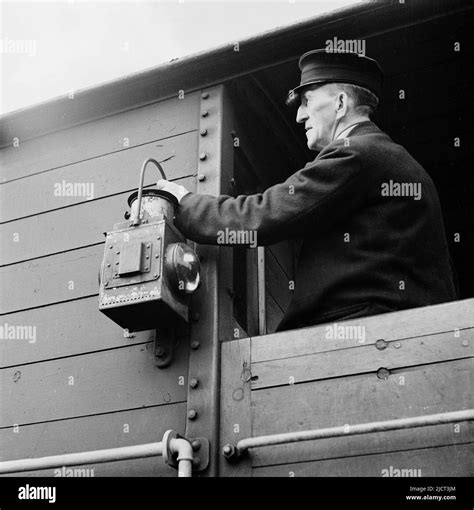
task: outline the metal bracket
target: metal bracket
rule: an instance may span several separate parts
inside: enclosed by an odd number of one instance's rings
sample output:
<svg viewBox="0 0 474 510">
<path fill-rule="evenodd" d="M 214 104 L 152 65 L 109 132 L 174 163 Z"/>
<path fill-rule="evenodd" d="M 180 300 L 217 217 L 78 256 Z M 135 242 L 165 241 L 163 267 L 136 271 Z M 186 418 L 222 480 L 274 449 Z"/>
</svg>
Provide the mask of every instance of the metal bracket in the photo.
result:
<svg viewBox="0 0 474 510">
<path fill-rule="evenodd" d="M 178 469 L 178 463 L 176 455 L 171 452 L 170 444 L 172 439 L 183 439 L 189 442 L 193 450 L 193 472 L 199 472 L 203 471 L 209 466 L 209 457 L 210 447 L 209 440 L 203 437 L 191 439 L 185 437 L 172 430 L 168 430 L 163 437 L 163 459 L 166 464 L 175 469 Z"/>
<path fill-rule="evenodd" d="M 154 351 L 155 364 L 159 368 L 164 368 L 168 366 L 172 363 L 174 356 L 177 339 L 176 336 L 177 326 L 175 317 L 170 317 L 166 323 L 164 322 L 155 330 Z"/>
</svg>

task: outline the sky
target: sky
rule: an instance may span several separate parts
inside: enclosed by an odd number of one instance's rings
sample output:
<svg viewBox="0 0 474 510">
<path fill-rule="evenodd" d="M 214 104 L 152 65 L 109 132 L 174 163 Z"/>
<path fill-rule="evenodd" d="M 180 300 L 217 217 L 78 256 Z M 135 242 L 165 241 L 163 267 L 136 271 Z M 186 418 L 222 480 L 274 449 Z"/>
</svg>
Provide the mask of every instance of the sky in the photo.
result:
<svg viewBox="0 0 474 510">
<path fill-rule="evenodd" d="M 6 113 L 84 88 L 122 77 L 155 66 L 173 59 L 209 49 L 226 43 L 238 41 L 263 32 L 358 2 L 359 0 L 273 0 L 260 1 L 228 0 L 213 1 L 187 0 L 141 0 L 111 1 L 59 0 L 50 2 L 13 0 L 0 0 L 0 113 Z"/>
</svg>

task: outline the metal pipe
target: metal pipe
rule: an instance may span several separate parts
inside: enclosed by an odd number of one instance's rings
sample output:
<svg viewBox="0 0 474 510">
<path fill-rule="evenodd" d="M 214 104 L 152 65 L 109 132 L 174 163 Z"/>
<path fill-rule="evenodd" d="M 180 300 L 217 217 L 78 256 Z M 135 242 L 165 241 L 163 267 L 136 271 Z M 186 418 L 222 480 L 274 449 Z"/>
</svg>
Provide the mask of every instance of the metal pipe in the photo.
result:
<svg viewBox="0 0 474 510">
<path fill-rule="evenodd" d="M 352 425 L 347 425 L 329 428 L 262 436 L 240 440 L 235 447 L 228 445 L 224 446 L 223 453 L 227 457 L 237 456 L 251 448 L 285 444 L 289 443 L 344 436 L 348 436 L 369 433 L 436 425 L 441 424 L 463 421 L 474 420 L 474 410 L 467 410 L 407 418 Z"/>
<path fill-rule="evenodd" d="M 152 162 L 156 165 L 163 179 L 167 179 L 164 171 L 162 167 L 159 162 L 152 158 L 147 158 L 143 163 L 141 169 L 139 180 L 138 194 L 137 201 L 137 208 L 133 222 L 133 226 L 139 225 L 140 221 L 140 215 L 142 198 L 143 188 L 144 181 L 145 169 L 148 163 Z"/>
<path fill-rule="evenodd" d="M 170 440 L 170 448 L 173 453 L 177 454 L 178 468 L 178 477 L 191 477 L 192 473 L 193 451 L 190 442 L 184 439 L 177 438 Z"/>
<path fill-rule="evenodd" d="M 0 464 L 0 474 L 46 469 L 65 466 L 80 465 L 109 462 L 158 456 L 162 456 L 163 452 L 163 442 L 156 442 L 147 444 L 83 452 L 51 456 L 31 459 L 24 459 L 2 462 Z"/>
</svg>

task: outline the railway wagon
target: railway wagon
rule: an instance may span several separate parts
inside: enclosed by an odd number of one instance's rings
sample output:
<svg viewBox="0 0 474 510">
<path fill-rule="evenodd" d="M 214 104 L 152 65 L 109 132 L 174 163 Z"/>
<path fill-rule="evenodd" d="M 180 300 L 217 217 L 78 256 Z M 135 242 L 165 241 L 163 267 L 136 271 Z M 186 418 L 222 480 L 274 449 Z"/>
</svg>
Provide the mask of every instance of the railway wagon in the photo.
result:
<svg viewBox="0 0 474 510">
<path fill-rule="evenodd" d="M 0 123 L 1 193 L 1 310 L 2 314 L 0 447 L 3 474 L 31 476 L 231 476 L 472 476 L 472 344 L 474 340 L 472 127 L 469 110 L 472 74 L 467 72 L 472 60 L 472 3 L 419 1 L 365 2 L 153 68 L 4 115 Z M 168 179 L 198 193 L 235 195 L 257 193 L 286 178 L 313 158 L 295 121 L 295 111 L 285 107 L 286 92 L 299 80 L 297 60 L 304 52 L 336 39 L 364 41 L 367 55 L 380 62 L 385 72 L 384 96 L 374 121 L 418 160 L 432 177 L 439 193 L 459 295 L 456 301 L 287 331 L 274 331 L 291 297 L 298 245 L 289 241 L 255 249 L 188 243 L 200 262 L 200 284 L 177 320 L 167 307 L 148 328 L 127 328 L 99 311 L 97 276 L 113 226 L 129 217 L 128 196 L 137 189 L 139 168 L 149 157 L 159 162 Z M 152 196 L 158 174 L 150 167 L 144 177 L 144 197 Z M 149 257 L 145 242 L 140 257 Z"/>
</svg>

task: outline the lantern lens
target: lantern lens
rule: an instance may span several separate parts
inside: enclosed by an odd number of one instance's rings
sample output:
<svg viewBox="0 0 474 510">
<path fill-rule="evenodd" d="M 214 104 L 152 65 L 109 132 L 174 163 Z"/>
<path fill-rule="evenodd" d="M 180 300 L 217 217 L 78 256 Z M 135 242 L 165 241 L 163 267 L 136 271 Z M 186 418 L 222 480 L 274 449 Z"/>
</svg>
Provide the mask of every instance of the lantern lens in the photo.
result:
<svg viewBox="0 0 474 510">
<path fill-rule="evenodd" d="M 200 281 L 200 266 L 198 257 L 194 251 L 185 243 L 173 243 L 168 246 L 166 250 L 166 265 L 168 276 L 177 290 L 190 294 L 196 290 Z"/>
</svg>

